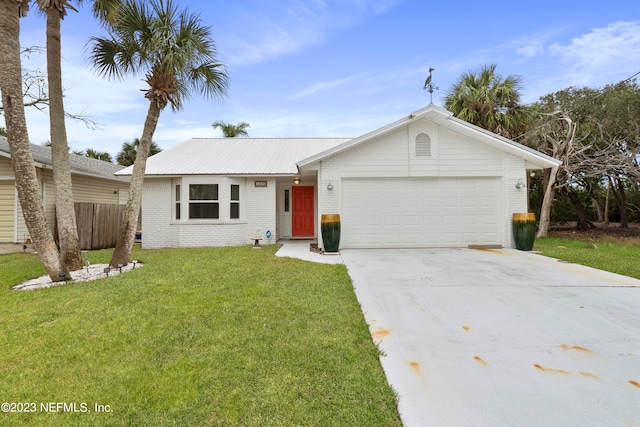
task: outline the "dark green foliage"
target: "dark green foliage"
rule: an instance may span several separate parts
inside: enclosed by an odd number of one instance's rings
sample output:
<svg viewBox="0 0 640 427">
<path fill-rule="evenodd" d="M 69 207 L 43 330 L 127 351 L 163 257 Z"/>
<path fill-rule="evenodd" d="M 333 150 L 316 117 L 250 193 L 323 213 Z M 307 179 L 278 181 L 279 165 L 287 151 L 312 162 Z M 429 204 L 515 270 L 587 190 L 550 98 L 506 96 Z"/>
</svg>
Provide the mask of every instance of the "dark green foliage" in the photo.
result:
<svg viewBox="0 0 640 427">
<path fill-rule="evenodd" d="M 116 156 L 116 160 L 119 165 L 125 166 L 129 166 L 134 164 L 140 144 L 140 138 L 134 138 L 133 142 L 123 142 L 121 150 Z M 149 157 L 162 151 L 160 147 L 154 142 L 151 142 L 149 153 Z"/>
</svg>

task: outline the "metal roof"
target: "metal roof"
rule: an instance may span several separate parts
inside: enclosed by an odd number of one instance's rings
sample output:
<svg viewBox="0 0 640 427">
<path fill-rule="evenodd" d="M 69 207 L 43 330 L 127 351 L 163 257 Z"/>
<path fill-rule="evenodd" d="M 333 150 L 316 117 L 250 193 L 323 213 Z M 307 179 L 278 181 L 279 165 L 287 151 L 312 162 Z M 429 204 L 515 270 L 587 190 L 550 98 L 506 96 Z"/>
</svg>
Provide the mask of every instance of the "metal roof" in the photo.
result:
<svg viewBox="0 0 640 427">
<path fill-rule="evenodd" d="M 522 157 L 532 165 L 541 168 L 548 168 L 560 164 L 558 160 L 525 146 L 456 118 L 448 111 L 432 104 L 394 122 L 356 138 L 192 138 L 149 158 L 145 172 L 145 176 L 222 175 L 294 175 L 299 173 L 298 167 L 308 166 L 323 159 L 350 149 L 422 118 L 472 138 L 493 148 Z M 131 175 L 133 168 L 129 167 L 117 173 L 119 175 Z"/>
<path fill-rule="evenodd" d="M 296 162 L 350 140 L 352 138 L 192 138 L 150 157 L 147 162 L 145 176 L 182 175 L 294 175 L 298 173 Z M 119 175 L 131 175 L 133 168 L 129 167 L 117 173 Z"/>
<path fill-rule="evenodd" d="M 115 173 L 123 169 L 123 166 L 83 156 L 69 153 L 70 171 L 74 174 L 83 175 L 124 182 L 131 181 L 128 177 L 115 176 Z M 51 148 L 32 144 L 31 145 L 34 161 L 37 167 L 48 169 L 52 169 Z M 0 156 L 11 158 L 9 145 L 6 137 L 0 136 Z"/>
</svg>

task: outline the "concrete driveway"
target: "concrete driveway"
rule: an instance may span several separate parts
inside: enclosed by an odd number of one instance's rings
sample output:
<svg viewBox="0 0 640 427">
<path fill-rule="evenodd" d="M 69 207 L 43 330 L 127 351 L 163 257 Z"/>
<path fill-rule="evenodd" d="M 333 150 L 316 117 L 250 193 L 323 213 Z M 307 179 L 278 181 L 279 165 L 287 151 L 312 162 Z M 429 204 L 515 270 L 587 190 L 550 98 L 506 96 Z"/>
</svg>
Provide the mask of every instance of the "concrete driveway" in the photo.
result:
<svg viewBox="0 0 640 427">
<path fill-rule="evenodd" d="M 640 426 L 640 281 L 516 250 L 429 249 L 395 250 L 343 250 L 342 254 L 373 337 L 385 354 L 381 362 L 390 384 L 399 394 L 399 409 L 404 426 Z"/>
</svg>

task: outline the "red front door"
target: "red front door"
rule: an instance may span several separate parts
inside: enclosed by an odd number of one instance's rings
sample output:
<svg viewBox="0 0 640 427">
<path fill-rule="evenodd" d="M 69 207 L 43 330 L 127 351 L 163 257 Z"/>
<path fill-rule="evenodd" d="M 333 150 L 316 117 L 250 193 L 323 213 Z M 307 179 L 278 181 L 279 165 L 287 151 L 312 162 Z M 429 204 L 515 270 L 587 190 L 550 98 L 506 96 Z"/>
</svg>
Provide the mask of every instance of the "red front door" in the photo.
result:
<svg viewBox="0 0 640 427">
<path fill-rule="evenodd" d="M 310 186 L 294 186 L 292 189 L 292 204 L 293 208 L 292 217 L 292 236 L 314 236 L 314 187 Z"/>
</svg>

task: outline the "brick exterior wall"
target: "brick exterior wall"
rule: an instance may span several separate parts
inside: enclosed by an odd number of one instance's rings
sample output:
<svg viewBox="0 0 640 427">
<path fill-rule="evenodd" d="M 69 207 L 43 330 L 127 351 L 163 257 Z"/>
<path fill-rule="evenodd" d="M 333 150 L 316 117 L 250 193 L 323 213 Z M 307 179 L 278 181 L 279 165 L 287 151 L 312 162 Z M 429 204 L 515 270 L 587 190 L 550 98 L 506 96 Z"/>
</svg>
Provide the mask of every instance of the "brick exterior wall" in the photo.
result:
<svg viewBox="0 0 640 427">
<path fill-rule="evenodd" d="M 276 217 L 276 191 L 277 187 L 275 178 L 248 178 L 246 186 L 246 217 L 248 222 L 245 237 L 245 241 L 256 235 L 258 229 L 260 230 L 260 234 L 264 240 L 260 243 L 268 244 L 272 244 L 276 242 L 276 226 L 277 222 Z M 254 187 L 254 180 L 267 180 L 267 187 Z M 267 230 L 271 232 L 271 238 L 267 240 L 266 235 Z"/>
<path fill-rule="evenodd" d="M 172 210 L 173 206 L 171 194 L 171 179 L 146 179 L 144 183 L 142 202 L 142 248 L 157 248 L 170 247 L 170 228 L 169 224 L 172 219 Z"/>
<path fill-rule="evenodd" d="M 263 239 L 262 244 L 276 243 L 276 179 L 248 178 L 241 184 L 240 219 L 200 220 L 175 220 L 174 216 L 175 204 L 173 187 L 178 181 L 174 182 L 170 179 L 146 179 L 143 192 L 142 227 L 142 244 L 143 248 L 238 246 L 252 243 L 251 239 L 259 229 Z M 182 190 L 183 218 L 188 210 L 188 192 L 186 183 L 181 183 Z M 267 180 L 267 187 L 254 187 L 254 180 Z M 265 239 L 267 230 L 271 231 L 271 239 Z M 228 203 L 228 200 L 221 199 L 219 203 Z M 222 183 L 228 185 L 231 181 Z"/>
<path fill-rule="evenodd" d="M 171 247 L 205 247 L 236 246 L 247 245 L 249 242 L 247 236 L 247 223 L 242 221 L 208 221 L 205 220 L 180 223 L 174 223 L 170 225 L 171 231 Z"/>
</svg>

